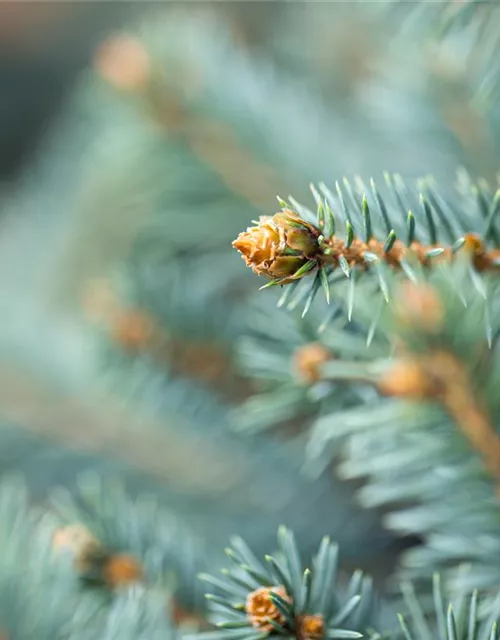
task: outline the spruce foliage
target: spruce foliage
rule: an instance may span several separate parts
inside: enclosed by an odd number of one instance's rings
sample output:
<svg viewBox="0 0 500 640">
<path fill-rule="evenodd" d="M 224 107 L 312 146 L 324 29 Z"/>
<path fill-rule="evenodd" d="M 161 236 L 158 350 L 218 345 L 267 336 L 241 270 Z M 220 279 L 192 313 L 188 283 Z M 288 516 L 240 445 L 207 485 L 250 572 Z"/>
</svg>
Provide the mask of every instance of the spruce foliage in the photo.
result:
<svg viewBox="0 0 500 640">
<path fill-rule="evenodd" d="M 497 640 L 500 611 L 500 399 L 500 199 L 499 166 L 500 7 L 470 0 L 459 3 L 251 3 L 158 6 L 123 13 L 127 25 L 102 43 L 20 183 L 2 188 L 0 242 L 2 321 L 0 337 L 0 640 L 264 640 L 268 638 L 325 639 Z"/>
</svg>

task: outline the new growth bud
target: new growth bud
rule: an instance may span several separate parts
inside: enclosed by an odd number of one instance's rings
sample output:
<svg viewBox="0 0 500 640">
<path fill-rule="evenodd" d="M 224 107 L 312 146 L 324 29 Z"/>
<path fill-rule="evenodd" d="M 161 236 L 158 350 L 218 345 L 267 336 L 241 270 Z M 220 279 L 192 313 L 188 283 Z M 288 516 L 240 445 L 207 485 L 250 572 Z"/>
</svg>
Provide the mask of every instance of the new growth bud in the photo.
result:
<svg viewBox="0 0 500 640">
<path fill-rule="evenodd" d="M 289 210 L 276 213 L 274 216 L 261 216 L 257 227 L 249 227 L 246 231 L 239 234 L 233 245 L 241 254 L 247 265 L 258 275 L 263 275 L 271 279 L 278 279 L 282 285 L 289 282 L 301 276 L 296 273 L 309 262 L 317 258 L 319 251 L 319 231 Z"/>
<path fill-rule="evenodd" d="M 246 603 L 246 613 L 252 625 L 253 626 L 264 631 L 272 631 L 273 627 L 269 620 L 271 620 L 279 624 L 284 624 L 285 620 L 283 615 L 272 601 L 271 594 L 275 593 L 288 602 L 291 600 L 282 586 L 276 586 L 274 587 L 261 587 L 249 594 Z"/>
</svg>

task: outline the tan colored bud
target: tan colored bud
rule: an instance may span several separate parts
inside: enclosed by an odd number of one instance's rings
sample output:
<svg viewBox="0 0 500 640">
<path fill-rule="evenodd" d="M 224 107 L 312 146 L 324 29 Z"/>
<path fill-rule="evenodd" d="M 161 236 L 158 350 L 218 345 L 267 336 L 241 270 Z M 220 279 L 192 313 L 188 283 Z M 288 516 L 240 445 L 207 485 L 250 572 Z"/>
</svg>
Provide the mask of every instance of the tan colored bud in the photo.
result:
<svg viewBox="0 0 500 640">
<path fill-rule="evenodd" d="M 257 227 L 249 227 L 246 231 L 239 234 L 233 245 L 241 254 L 247 265 L 258 275 L 263 275 L 271 279 L 281 279 L 283 284 L 292 280 L 295 273 L 310 260 L 314 260 L 318 254 L 319 248 L 318 241 L 319 231 L 304 221 L 291 211 L 277 212 L 274 216 L 261 216 Z"/>
<path fill-rule="evenodd" d="M 153 338 L 155 329 L 154 323 L 151 317 L 144 312 L 131 310 L 132 311 L 124 311 L 121 315 L 117 315 L 116 319 L 111 331 L 114 342 L 123 348 L 130 351 L 139 350 L 148 346 Z"/>
<path fill-rule="evenodd" d="M 317 343 L 309 343 L 298 348 L 293 355 L 293 361 L 294 369 L 301 381 L 308 385 L 313 384 L 321 379 L 321 366 L 333 358 L 331 352 L 321 344 Z"/>
<path fill-rule="evenodd" d="M 136 583 L 142 580 L 144 572 L 142 567 L 138 560 L 132 556 L 127 554 L 117 554 L 109 557 L 102 570 L 102 576 L 105 583 L 112 588 Z"/>
<path fill-rule="evenodd" d="M 442 326 L 444 318 L 444 310 L 435 290 L 427 284 L 421 284 L 417 285 L 409 281 L 405 281 L 401 286 L 395 309 L 396 316 L 399 322 L 405 327 L 418 329 L 427 333 L 432 333 L 438 331 Z"/>
<path fill-rule="evenodd" d="M 298 622 L 299 628 L 299 637 L 305 640 L 320 640 L 324 634 L 324 621 L 323 616 L 318 614 L 319 615 L 306 615 L 301 617 Z"/>
<path fill-rule="evenodd" d="M 268 620 L 272 620 L 282 625 L 285 621 L 284 617 L 273 602 L 271 598 L 271 593 L 275 593 L 290 603 L 290 599 L 283 586 L 277 586 L 275 587 L 262 587 L 257 589 L 249 594 L 246 603 L 246 611 L 252 626 L 267 631 L 274 630 Z"/>
<path fill-rule="evenodd" d="M 119 34 L 110 37 L 101 44 L 97 52 L 94 63 L 97 72 L 110 84 L 117 89 L 126 92 L 135 92 L 144 90 L 150 81 L 151 71 L 151 61 L 148 53 L 140 41 L 133 37 L 125 34 Z"/>
<path fill-rule="evenodd" d="M 434 382 L 429 377 L 426 371 L 417 360 L 397 360 L 393 365 L 381 378 L 378 383 L 379 390 L 386 395 L 404 398 L 411 400 L 422 400 L 432 398 L 436 396 L 436 390 Z"/>
</svg>

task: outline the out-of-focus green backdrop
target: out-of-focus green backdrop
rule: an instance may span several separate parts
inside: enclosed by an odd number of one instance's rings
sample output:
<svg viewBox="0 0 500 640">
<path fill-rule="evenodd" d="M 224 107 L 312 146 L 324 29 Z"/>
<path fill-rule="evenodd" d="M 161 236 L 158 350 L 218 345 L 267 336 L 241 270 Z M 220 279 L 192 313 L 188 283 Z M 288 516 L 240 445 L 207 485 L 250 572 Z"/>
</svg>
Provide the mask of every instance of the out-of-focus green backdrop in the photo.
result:
<svg viewBox="0 0 500 640">
<path fill-rule="evenodd" d="M 341 482 L 329 466 L 313 481 L 302 473 L 303 434 L 310 414 L 290 421 L 285 405 L 280 430 L 247 436 L 235 428 L 233 417 L 240 403 L 267 383 L 247 377 L 240 363 L 239 341 L 258 324 L 262 314 L 273 314 L 277 296 L 272 291 L 256 296 L 257 283 L 231 247 L 231 240 L 257 216 L 274 212 L 277 194 L 308 202 L 310 180 L 332 184 L 346 176 L 357 185 L 387 170 L 411 178 L 431 173 L 447 187 L 461 165 L 487 179 L 495 176 L 499 159 L 496 129 L 477 103 L 479 93 L 491 101 L 483 71 L 490 60 L 458 37 L 438 45 L 434 37 L 443 9 L 432 2 L 410 9 L 407 3 L 226 2 L 144 3 L 37 3 L 0 3 L 0 170 L 1 192 L 0 252 L 0 469 L 23 472 L 40 500 L 55 483 L 73 487 L 81 470 L 90 469 L 128 484 L 132 494 L 146 488 L 190 525 L 210 547 L 220 548 L 231 533 L 242 533 L 257 550 L 268 550 L 277 525 L 284 521 L 296 530 L 302 549 L 311 549 L 323 534 L 330 533 L 341 543 L 346 564 L 361 564 L 383 578 L 400 548 L 415 541 L 397 539 L 383 529 L 380 512 L 359 509 L 352 497 L 354 487 Z"/>
</svg>

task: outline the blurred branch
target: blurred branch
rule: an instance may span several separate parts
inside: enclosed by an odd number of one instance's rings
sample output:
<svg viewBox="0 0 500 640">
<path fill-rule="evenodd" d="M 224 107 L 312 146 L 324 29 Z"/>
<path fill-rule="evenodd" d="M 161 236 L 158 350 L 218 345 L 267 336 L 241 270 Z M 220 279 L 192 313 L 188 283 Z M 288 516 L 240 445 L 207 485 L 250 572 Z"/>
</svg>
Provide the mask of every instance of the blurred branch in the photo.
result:
<svg viewBox="0 0 500 640">
<path fill-rule="evenodd" d="M 500 476 L 500 439 L 479 401 L 476 395 L 464 365 L 454 354 L 443 351 L 437 352 L 396 362 L 379 385 L 382 391 L 394 396 L 418 401 L 427 400 L 440 402 L 474 448 L 480 453 L 489 472 L 498 480 Z"/>
<path fill-rule="evenodd" d="M 104 407 L 102 401 L 97 408 L 92 402 L 56 393 L 40 380 L 3 363 L 0 367 L 0 413 L 4 419 L 9 420 L 37 435 L 54 440 L 73 449 L 81 450 L 122 460 L 141 471 L 154 476 L 163 481 L 172 481 L 186 489 L 204 493 L 225 490 L 241 481 L 247 467 L 246 461 L 233 452 L 230 458 L 205 440 L 201 449 L 199 440 L 190 437 L 180 429 L 166 431 L 164 426 L 153 419 L 138 413 L 132 414 L 129 407 L 125 410 L 110 402 Z"/>
<path fill-rule="evenodd" d="M 188 134 L 188 141 L 193 151 L 217 172 L 229 189 L 251 202 L 257 209 L 265 211 L 274 200 L 279 193 L 286 193 L 284 185 L 281 179 L 271 167 L 258 161 L 239 145 L 228 127 L 219 122 L 203 120 L 200 119 L 191 124 Z"/>
<path fill-rule="evenodd" d="M 265 211 L 275 199 L 278 193 L 285 193 L 286 188 L 282 179 L 274 168 L 255 157 L 239 143 L 230 127 L 219 120 L 193 115 L 177 98 L 171 89 L 167 94 L 160 95 L 153 90 L 146 94 L 153 118 L 164 130 L 167 134 L 174 132 L 180 135 L 195 155 L 208 165 L 217 173 L 229 190 L 239 195 L 260 210 Z"/>
</svg>

